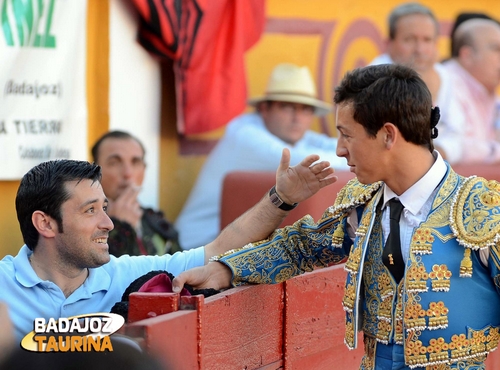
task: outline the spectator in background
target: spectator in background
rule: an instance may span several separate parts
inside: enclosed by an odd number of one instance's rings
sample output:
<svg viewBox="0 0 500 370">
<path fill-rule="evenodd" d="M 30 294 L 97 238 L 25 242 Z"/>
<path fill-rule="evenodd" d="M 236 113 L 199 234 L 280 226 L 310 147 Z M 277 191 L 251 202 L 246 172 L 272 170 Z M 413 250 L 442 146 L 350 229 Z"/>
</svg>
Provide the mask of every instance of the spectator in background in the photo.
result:
<svg viewBox="0 0 500 370">
<path fill-rule="evenodd" d="M 460 160 L 461 150 L 457 143 L 462 134 L 464 123 L 462 109 L 458 102 L 451 78 L 443 66 L 437 63 L 438 57 L 437 43 L 439 32 L 439 23 L 431 10 L 425 6 L 418 3 L 405 3 L 393 9 L 388 18 L 389 38 L 387 42 L 387 53 L 380 55 L 372 61 L 371 65 L 397 63 L 405 65 L 417 71 L 428 87 L 431 93 L 434 105 L 439 106 L 441 114 L 441 118 L 439 126 L 439 136 L 434 142 L 436 148 L 451 164 Z"/>
<path fill-rule="evenodd" d="M 110 253 L 118 257 L 124 254 L 135 255 L 162 255 L 166 253 L 172 254 L 180 250 L 178 239 L 178 234 L 173 224 L 166 220 L 162 211 L 142 207 L 139 203 L 138 196 L 144 179 L 146 166 L 144 146 L 137 138 L 125 132 L 119 131 L 112 131 L 105 134 L 96 142 L 91 151 L 94 162 L 102 168 L 102 178 L 101 182 L 104 192 L 109 199 L 108 213 L 114 224 L 114 229 L 110 232 L 108 241 Z"/>
<path fill-rule="evenodd" d="M 469 19 L 458 26 L 454 36 L 454 45 L 453 58 L 444 64 L 454 80 L 454 84 L 459 92 L 457 96 L 465 116 L 465 127 L 459 142 L 463 148 L 462 163 L 491 163 L 500 162 L 500 143 L 496 136 L 499 129 L 499 117 L 500 101 L 495 92 L 500 83 L 500 25 L 491 19 Z"/>
<path fill-rule="evenodd" d="M 284 147 L 288 148 L 292 154 L 292 165 L 298 158 L 314 153 L 329 161 L 336 170 L 348 169 L 346 164 L 335 155 L 337 139 L 310 130 L 315 116 L 322 116 L 331 112 L 331 105 L 317 99 L 317 93 L 314 81 L 308 68 L 286 63 L 277 65 L 272 72 L 264 95 L 250 100 L 249 104 L 257 108 L 255 112 L 238 116 L 228 124 L 225 134 L 208 157 L 188 198 L 176 222 L 180 235 L 181 248 L 189 249 L 213 241 L 220 231 L 220 203 L 223 180 L 226 174 L 232 171 L 272 171 L 277 165 Z"/>
<path fill-rule="evenodd" d="M 459 56 L 457 55 L 458 51 L 455 45 L 455 33 L 457 28 L 463 23 L 468 20 L 473 19 L 488 19 L 493 20 L 489 15 L 482 13 L 468 12 L 458 14 L 452 27 L 450 35 L 450 54 L 452 58 Z"/>
</svg>

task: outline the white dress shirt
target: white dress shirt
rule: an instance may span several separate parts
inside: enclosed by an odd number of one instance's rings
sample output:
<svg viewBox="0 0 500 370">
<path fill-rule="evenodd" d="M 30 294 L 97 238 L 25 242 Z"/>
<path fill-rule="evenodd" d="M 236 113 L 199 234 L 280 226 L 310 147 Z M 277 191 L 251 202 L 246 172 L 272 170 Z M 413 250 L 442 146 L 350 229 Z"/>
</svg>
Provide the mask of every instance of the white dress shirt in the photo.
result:
<svg viewBox="0 0 500 370">
<path fill-rule="evenodd" d="M 413 231 L 418 225 L 426 219 L 430 211 L 439 184 L 445 176 L 447 169 L 445 162 L 438 152 L 434 151 L 435 162 L 426 174 L 418 181 L 402 194 L 398 196 L 384 183 L 384 195 L 382 209 L 382 225 L 384 240 L 386 242 L 390 229 L 390 213 L 386 203 L 391 199 L 398 198 L 404 207 L 400 221 L 400 233 L 402 254 L 405 264 L 408 257 Z"/>
<path fill-rule="evenodd" d="M 382 229 L 385 243 L 390 231 L 390 210 L 386 203 L 393 198 L 398 198 L 404 207 L 400 220 L 400 233 L 402 254 L 405 264 L 409 255 L 409 250 L 414 229 L 427 218 L 440 183 L 446 174 L 447 166 L 438 151 L 434 151 L 435 162 L 426 174 L 418 181 L 402 194 L 398 197 L 385 183 L 383 188 L 384 194 L 382 208 Z M 350 212 L 347 221 L 347 231 L 350 238 L 354 241 L 355 237 L 355 231 L 358 226 L 358 222 L 356 210 Z M 489 247 L 479 251 L 479 257 L 484 266 L 488 267 Z"/>
</svg>

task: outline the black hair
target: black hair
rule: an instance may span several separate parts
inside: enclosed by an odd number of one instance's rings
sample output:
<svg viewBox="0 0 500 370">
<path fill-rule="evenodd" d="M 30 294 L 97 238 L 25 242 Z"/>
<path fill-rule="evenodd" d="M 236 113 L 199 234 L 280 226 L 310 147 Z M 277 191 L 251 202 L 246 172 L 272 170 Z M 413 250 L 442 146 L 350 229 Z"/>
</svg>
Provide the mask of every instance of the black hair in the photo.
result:
<svg viewBox="0 0 500 370">
<path fill-rule="evenodd" d="M 70 198 L 71 194 L 67 191 L 66 183 L 72 181 L 81 181 L 88 178 L 94 182 L 101 180 L 101 171 L 99 166 L 85 161 L 69 160 L 65 159 L 44 162 L 34 167 L 23 176 L 16 197 L 16 210 L 18 219 L 25 244 L 32 250 L 34 250 L 38 242 L 39 235 L 37 229 L 33 226 L 32 217 L 33 213 L 38 210 L 43 212 L 56 220 L 60 232 L 63 232 L 61 210 L 61 205 Z"/>
<path fill-rule="evenodd" d="M 98 163 L 99 150 L 101 145 L 105 140 L 110 138 L 119 139 L 131 139 L 136 141 L 140 146 L 142 150 L 144 157 L 145 153 L 145 149 L 141 141 L 137 138 L 129 133 L 123 131 L 116 130 L 110 131 L 105 134 L 98 139 L 91 149 L 91 153 L 94 163 Z"/>
<path fill-rule="evenodd" d="M 336 104 L 352 104 L 354 120 L 362 125 L 369 136 L 374 137 L 387 121 L 397 126 L 404 139 L 415 144 L 428 147 L 431 152 L 433 148 L 431 136 L 431 119 L 432 97 L 425 83 L 413 69 L 397 64 L 382 64 L 356 69 L 347 73 L 335 91 L 334 100 Z"/>
</svg>

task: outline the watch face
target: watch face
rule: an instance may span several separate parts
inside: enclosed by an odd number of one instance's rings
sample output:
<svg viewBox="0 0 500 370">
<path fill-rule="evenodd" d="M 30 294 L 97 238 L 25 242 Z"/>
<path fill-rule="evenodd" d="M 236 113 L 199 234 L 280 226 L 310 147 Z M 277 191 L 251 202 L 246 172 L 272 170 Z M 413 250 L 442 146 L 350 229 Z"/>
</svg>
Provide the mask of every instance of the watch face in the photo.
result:
<svg viewBox="0 0 500 370">
<path fill-rule="evenodd" d="M 269 197 L 270 199 L 273 204 L 277 207 L 283 210 L 288 211 L 294 209 L 297 205 L 297 203 L 290 205 L 284 202 L 279 196 L 276 191 L 275 187 L 274 187 L 270 190 Z"/>
<path fill-rule="evenodd" d="M 270 196 L 270 199 L 272 203 L 278 207 L 280 207 L 283 203 L 283 202 L 274 191 Z"/>
</svg>

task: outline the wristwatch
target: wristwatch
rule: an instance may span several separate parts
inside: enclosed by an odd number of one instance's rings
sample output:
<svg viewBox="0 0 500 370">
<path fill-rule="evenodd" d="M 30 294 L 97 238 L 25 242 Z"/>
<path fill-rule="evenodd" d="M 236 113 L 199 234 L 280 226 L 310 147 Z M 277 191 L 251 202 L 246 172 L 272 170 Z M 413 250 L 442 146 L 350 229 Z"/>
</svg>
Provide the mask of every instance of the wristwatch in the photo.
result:
<svg viewBox="0 0 500 370">
<path fill-rule="evenodd" d="M 298 204 L 299 203 L 295 203 L 292 205 L 285 203 L 279 196 L 276 191 L 276 189 L 274 185 L 269 192 L 269 197 L 272 203 L 277 207 L 283 210 L 288 211 L 289 211 L 295 208 Z"/>
</svg>

